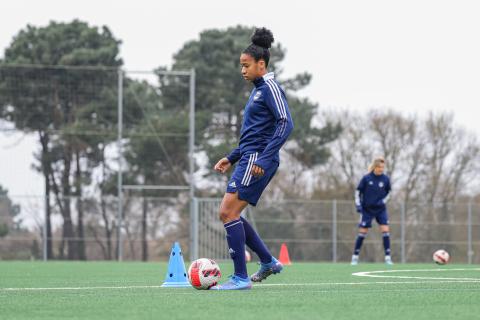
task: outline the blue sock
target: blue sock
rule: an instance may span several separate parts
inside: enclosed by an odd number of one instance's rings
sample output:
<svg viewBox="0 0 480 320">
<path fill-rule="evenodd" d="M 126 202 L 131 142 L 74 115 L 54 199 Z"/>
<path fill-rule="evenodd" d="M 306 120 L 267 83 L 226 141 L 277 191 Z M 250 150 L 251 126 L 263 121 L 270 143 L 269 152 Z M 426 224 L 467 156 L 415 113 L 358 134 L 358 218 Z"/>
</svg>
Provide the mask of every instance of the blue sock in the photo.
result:
<svg viewBox="0 0 480 320">
<path fill-rule="evenodd" d="M 272 262 L 272 256 L 268 249 L 257 233 L 253 228 L 248 222 L 248 221 L 241 216 L 241 221 L 243 222 L 243 226 L 245 231 L 246 245 L 256 253 L 259 257 L 261 262 L 265 264 Z"/>
<path fill-rule="evenodd" d="M 234 264 L 234 274 L 242 278 L 248 278 L 245 256 L 245 233 L 242 221 L 240 219 L 232 221 L 225 224 L 224 225 L 226 232 L 226 237 L 228 244 L 229 248 L 229 252 Z"/>
<path fill-rule="evenodd" d="M 388 232 L 384 232 L 383 235 L 383 243 L 385 251 L 385 255 L 387 256 L 387 255 L 389 256 L 391 252 L 390 247 L 390 234 Z"/>
<path fill-rule="evenodd" d="M 354 255 L 359 255 L 363 242 L 366 236 L 366 234 L 364 233 L 358 233 L 355 244 Z"/>
</svg>

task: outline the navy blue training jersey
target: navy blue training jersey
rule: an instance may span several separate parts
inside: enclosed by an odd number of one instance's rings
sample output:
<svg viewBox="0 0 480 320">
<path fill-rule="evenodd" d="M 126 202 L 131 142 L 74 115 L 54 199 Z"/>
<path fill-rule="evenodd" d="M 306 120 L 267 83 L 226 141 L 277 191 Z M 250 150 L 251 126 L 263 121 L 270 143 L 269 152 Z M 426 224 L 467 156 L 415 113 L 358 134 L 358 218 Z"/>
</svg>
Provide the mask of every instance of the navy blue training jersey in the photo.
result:
<svg viewBox="0 0 480 320">
<path fill-rule="evenodd" d="M 269 167 L 273 160 L 279 163 L 279 150 L 285 142 L 293 129 L 293 124 L 284 92 L 275 80 L 273 73 L 269 73 L 253 81 L 254 87 L 245 108 L 239 146 L 230 153 L 227 157 L 231 164 L 237 162 L 244 154 L 249 153 L 258 152 L 259 155 L 254 164 L 265 170 Z"/>
<path fill-rule="evenodd" d="M 361 180 L 357 188 L 355 199 L 357 206 L 361 206 L 365 213 L 372 214 L 377 214 L 382 212 L 386 210 L 386 204 L 388 200 L 391 188 L 390 180 L 388 176 L 384 174 L 378 176 L 373 173 L 365 175 Z"/>
</svg>

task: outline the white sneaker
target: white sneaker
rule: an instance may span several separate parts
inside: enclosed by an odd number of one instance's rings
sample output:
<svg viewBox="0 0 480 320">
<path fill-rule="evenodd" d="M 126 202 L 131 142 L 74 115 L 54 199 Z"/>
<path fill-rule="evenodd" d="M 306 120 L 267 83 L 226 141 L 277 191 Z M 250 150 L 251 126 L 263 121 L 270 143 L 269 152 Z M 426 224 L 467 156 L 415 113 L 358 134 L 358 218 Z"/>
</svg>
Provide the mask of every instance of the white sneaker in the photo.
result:
<svg viewBox="0 0 480 320">
<path fill-rule="evenodd" d="M 393 265 L 394 264 L 391 258 L 392 257 L 388 255 L 386 256 L 385 257 L 385 264 L 389 265 Z"/>
<path fill-rule="evenodd" d="M 352 255 L 351 264 L 352 265 L 358 265 L 359 260 L 359 256 L 357 255 Z"/>
</svg>

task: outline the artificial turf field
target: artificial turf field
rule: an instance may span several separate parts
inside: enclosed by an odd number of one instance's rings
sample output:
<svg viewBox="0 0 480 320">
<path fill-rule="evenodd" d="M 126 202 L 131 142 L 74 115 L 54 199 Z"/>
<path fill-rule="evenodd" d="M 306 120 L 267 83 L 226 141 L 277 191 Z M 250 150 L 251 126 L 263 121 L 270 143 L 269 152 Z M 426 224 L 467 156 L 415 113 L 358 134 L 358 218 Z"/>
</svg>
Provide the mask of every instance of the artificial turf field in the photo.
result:
<svg viewBox="0 0 480 320">
<path fill-rule="evenodd" d="M 433 264 L 398 264 L 389 268 L 381 264 L 361 264 L 355 267 L 345 264 L 311 263 L 297 263 L 286 267 L 280 275 L 276 275 L 247 291 L 218 292 L 214 291 L 200 291 L 190 288 L 160 288 L 165 276 L 167 263 L 93 262 L 0 262 L 0 319 L 210 319 L 292 319 L 370 319 L 480 319 L 480 267 L 473 265 L 459 265 L 437 266 Z M 229 263 L 220 264 L 224 279 L 232 271 Z M 255 272 L 257 265 L 250 263 L 249 272 Z M 351 275 L 360 272 L 365 276 Z M 390 272 L 369 273 L 385 270 Z"/>
</svg>

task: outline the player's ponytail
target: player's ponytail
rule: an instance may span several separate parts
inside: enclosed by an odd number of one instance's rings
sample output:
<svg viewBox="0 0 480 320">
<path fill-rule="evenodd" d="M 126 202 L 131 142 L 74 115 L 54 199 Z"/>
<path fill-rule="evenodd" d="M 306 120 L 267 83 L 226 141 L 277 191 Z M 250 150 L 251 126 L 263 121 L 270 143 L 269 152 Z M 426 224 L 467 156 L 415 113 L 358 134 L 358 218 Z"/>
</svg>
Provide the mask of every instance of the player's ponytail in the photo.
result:
<svg viewBox="0 0 480 320">
<path fill-rule="evenodd" d="M 274 41 L 273 35 L 271 31 L 265 28 L 256 28 L 251 38 L 251 44 L 242 52 L 248 54 L 254 58 L 257 62 L 262 59 L 265 61 L 265 64 L 267 67 L 270 59 L 270 54 L 269 49 Z"/>
<path fill-rule="evenodd" d="M 379 166 L 380 164 L 384 164 L 385 163 L 385 159 L 381 156 L 379 157 L 374 158 L 368 168 L 368 172 L 371 173 L 373 172 L 375 168 Z"/>
</svg>

